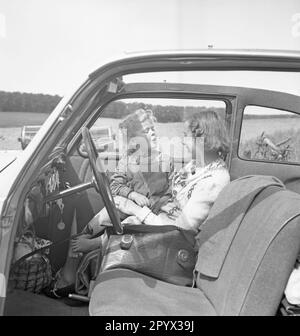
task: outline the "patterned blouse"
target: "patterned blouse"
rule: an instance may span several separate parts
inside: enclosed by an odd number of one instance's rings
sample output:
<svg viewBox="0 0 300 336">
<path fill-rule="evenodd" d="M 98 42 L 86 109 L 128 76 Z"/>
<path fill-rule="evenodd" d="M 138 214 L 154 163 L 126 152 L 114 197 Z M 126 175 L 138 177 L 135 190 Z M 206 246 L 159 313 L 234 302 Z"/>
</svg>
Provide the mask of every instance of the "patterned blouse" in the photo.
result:
<svg viewBox="0 0 300 336">
<path fill-rule="evenodd" d="M 172 181 L 172 200 L 162 207 L 162 212 L 170 218 L 175 220 L 175 225 L 191 230 L 198 231 L 201 224 L 204 222 L 208 215 L 210 209 L 222 189 L 230 182 L 230 177 L 225 163 L 222 159 L 218 159 L 204 167 L 197 167 L 193 160 L 189 163 L 177 173 L 174 174 Z"/>
</svg>

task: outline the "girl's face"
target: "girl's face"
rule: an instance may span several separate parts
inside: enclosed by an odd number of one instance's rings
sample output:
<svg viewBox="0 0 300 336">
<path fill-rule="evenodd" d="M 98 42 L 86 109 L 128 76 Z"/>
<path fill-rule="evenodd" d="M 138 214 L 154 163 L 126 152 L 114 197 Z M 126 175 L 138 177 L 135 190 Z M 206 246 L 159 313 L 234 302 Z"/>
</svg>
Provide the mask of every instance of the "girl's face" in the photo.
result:
<svg viewBox="0 0 300 336">
<path fill-rule="evenodd" d="M 143 130 L 142 128 L 142 132 L 144 136 L 145 136 L 149 144 L 152 149 L 157 148 L 157 138 L 155 128 L 153 121 L 149 118 L 142 123 Z"/>
<path fill-rule="evenodd" d="M 129 144 L 134 147 L 138 146 L 140 153 L 147 154 L 149 153 L 149 150 L 153 149 L 157 149 L 157 139 L 154 124 L 152 120 L 151 119 L 147 119 L 141 123 L 140 126 L 141 126 L 138 131 L 137 130 L 134 137 L 133 137 L 129 140 Z"/>
</svg>

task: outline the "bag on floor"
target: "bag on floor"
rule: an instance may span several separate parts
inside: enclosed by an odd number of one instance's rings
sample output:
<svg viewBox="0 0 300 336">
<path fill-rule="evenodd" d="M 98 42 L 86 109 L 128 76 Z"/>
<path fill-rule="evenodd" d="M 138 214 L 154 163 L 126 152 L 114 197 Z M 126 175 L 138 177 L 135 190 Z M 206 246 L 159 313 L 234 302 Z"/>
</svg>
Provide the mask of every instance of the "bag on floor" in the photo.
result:
<svg viewBox="0 0 300 336">
<path fill-rule="evenodd" d="M 36 293 L 40 293 L 42 289 L 48 286 L 52 279 L 52 271 L 48 255 L 49 251 L 46 247 L 52 243 L 50 241 L 36 237 L 34 230 L 28 229 L 16 243 L 14 251 L 14 259 L 11 267 L 9 281 L 9 288 L 20 289 Z"/>
</svg>

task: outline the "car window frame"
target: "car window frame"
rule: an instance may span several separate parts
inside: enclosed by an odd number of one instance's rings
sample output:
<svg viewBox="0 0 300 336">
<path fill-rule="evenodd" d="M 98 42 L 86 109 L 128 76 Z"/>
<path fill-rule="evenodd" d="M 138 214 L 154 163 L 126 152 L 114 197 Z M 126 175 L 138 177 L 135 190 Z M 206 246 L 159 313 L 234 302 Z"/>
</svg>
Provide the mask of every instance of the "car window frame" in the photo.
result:
<svg viewBox="0 0 300 336">
<path fill-rule="evenodd" d="M 246 107 L 251 106 L 259 107 L 270 108 L 278 110 L 285 112 L 296 114 L 300 117 L 300 113 L 299 113 L 295 111 L 288 110 L 284 110 L 281 108 L 271 107 L 266 105 L 250 104 L 245 104 L 243 108 L 241 121 L 240 123 L 240 127 L 238 141 L 237 152 L 236 154 L 238 159 L 245 161 L 255 162 L 264 163 L 280 164 L 287 165 L 300 166 L 300 160 L 297 164 L 297 162 L 285 161 L 267 160 L 261 159 L 249 159 L 240 156 L 240 151 L 241 139 L 243 123 L 245 112 Z"/>
<path fill-rule="evenodd" d="M 131 83 L 129 84 L 125 84 L 121 91 L 111 95 L 103 97 L 103 103 L 98 106 L 94 109 L 81 127 L 87 126 L 86 127 L 91 128 L 109 104 L 115 101 L 124 99 L 141 98 L 176 99 L 199 100 L 215 100 L 225 102 L 225 116 L 226 126 L 230 135 L 230 143 L 232 143 L 233 129 L 234 124 L 233 119 L 233 111 L 235 107 L 236 96 L 230 92 L 225 91 L 226 86 L 220 86 L 196 84 L 174 83 Z M 67 153 L 74 152 L 81 142 L 82 138 L 80 132 L 77 133 L 69 143 L 67 147 Z M 228 167 L 230 164 L 230 154 L 226 160 L 228 163 Z M 203 87 L 207 87 L 207 92 L 203 92 Z M 219 92 L 214 92 L 215 88 L 218 88 Z M 177 89 L 181 86 L 181 90 Z M 197 88 L 200 92 L 196 91 Z M 184 91 L 183 88 L 187 88 Z"/>
</svg>

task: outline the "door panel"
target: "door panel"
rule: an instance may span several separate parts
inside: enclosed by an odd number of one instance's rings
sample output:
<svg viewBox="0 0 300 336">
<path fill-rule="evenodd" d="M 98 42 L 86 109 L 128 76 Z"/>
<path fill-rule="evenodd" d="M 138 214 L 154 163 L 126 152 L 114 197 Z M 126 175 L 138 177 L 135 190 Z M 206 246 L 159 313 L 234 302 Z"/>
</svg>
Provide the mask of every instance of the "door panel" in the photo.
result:
<svg viewBox="0 0 300 336">
<path fill-rule="evenodd" d="M 242 160 L 236 157 L 232 159 L 230 174 L 232 181 L 240 177 L 250 175 L 270 175 L 275 176 L 281 180 L 285 184 L 287 188 L 293 191 L 300 193 L 300 166 L 296 165 L 291 165 L 275 163 L 250 161 Z"/>
</svg>

